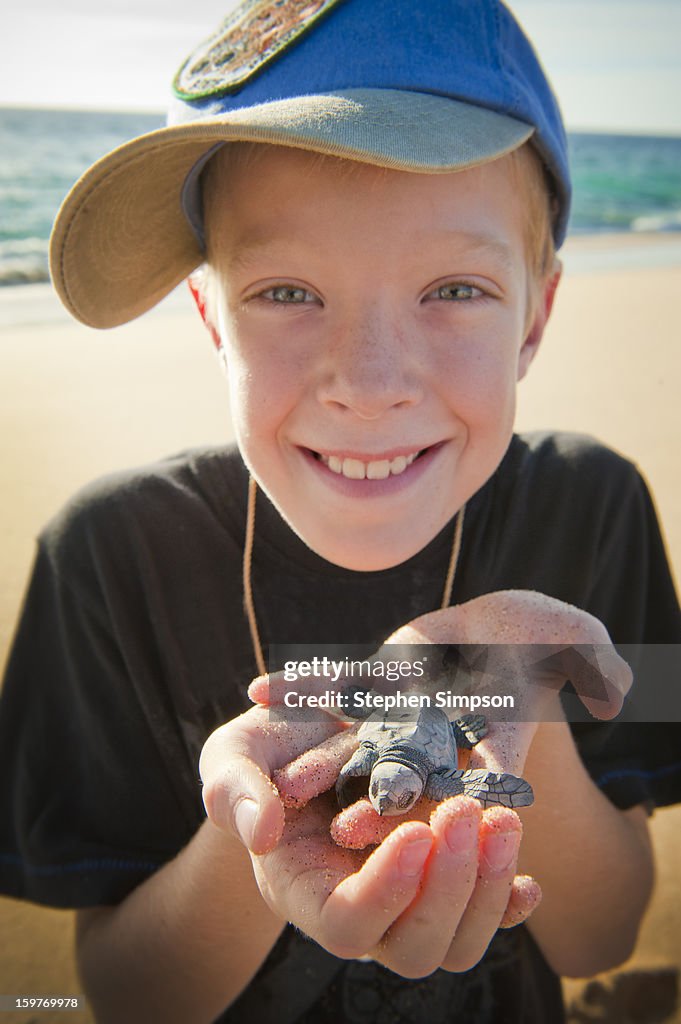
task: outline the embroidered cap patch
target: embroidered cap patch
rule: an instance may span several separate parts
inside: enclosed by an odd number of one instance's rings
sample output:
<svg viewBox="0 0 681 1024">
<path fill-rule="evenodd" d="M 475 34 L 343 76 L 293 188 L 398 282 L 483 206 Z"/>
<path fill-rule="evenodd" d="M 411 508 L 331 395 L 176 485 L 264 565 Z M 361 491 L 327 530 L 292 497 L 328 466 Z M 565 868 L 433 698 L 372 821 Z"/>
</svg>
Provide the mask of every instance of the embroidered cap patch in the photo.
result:
<svg viewBox="0 0 681 1024">
<path fill-rule="evenodd" d="M 288 48 L 342 0 L 243 0 L 225 20 L 214 34 L 194 51 L 177 73 L 173 83 L 174 92 L 181 99 L 197 100 L 236 91 L 265 66 Z"/>
</svg>

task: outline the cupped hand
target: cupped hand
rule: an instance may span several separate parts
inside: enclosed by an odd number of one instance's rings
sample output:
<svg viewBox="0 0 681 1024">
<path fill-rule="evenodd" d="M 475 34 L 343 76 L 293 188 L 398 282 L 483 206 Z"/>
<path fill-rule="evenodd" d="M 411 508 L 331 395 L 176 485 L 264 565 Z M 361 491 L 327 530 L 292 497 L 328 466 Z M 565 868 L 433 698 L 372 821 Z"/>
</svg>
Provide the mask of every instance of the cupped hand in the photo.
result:
<svg viewBox="0 0 681 1024">
<path fill-rule="evenodd" d="M 505 720 L 502 715 L 491 722 L 488 734 L 471 752 L 470 767 L 521 774 L 539 722 L 562 719 L 563 714 L 558 695 L 568 681 L 590 714 L 599 719 L 611 719 L 620 712 L 633 679 L 629 666 L 618 654 L 604 625 L 591 614 L 550 596 L 533 591 L 511 590 L 486 594 L 462 604 L 423 615 L 402 627 L 385 642 L 387 651 L 393 645 L 433 644 L 454 646 L 473 655 L 461 674 L 468 675 L 468 693 L 499 692 L 515 697 L 514 713 Z"/>
<path fill-rule="evenodd" d="M 526 918 L 542 897 L 538 885 L 529 877 L 514 877 L 521 826 L 515 813 L 502 807 L 483 812 L 478 802 L 466 797 L 455 797 L 437 806 L 427 821 L 404 821 L 371 853 L 342 847 L 331 838 L 331 823 L 338 809 L 333 795 L 325 794 L 286 810 L 271 779 L 303 753 L 316 759 L 316 768 L 308 761 L 309 777 L 318 788 L 328 789 L 335 779 L 335 763 L 325 752 L 331 744 L 338 757 L 349 757 L 357 741 L 341 721 L 316 711 L 313 720 L 304 711 L 254 708 L 214 732 L 203 749 L 200 766 L 207 814 L 219 828 L 240 838 L 249 849 L 260 892 L 276 914 L 294 924 L 336 956 L 355 958 L 368 955 L 406 977 L 423 977 L 439 967 L 463 971 L 478 961 L 498 927 L 515 925 Z"/>
<path fill-rule="evenodd" d="M 304 710 L 291 710 L 275 707 L 256 706 L 215 730 L 204 744 L 199 763 L 199 770 L 203 785 L 203 799 L 208 816 L 222 831 L 235 836 L 254 854 L 264 853 L 278 843 L 284 828 L 284 810 L 276 787 L 271 780 L 272 774 L 304 753 L 313 749 L 335 735 L 338 757 L 349 756 L 356 744 L 349 733 L 347 724 L 322 713 L 311 715 Z M 310 780 L 320 792 L 333 784 L 335 777 L 328 782 L 311 768 Z M 271 684 L 278 685 L 279 679 L 273 675 Z"/>
<path fill-rule="evenodd" d="M 632 683 L 632 672 L 615 649 L 604 625 L 592 615 L 555 598 L 534 591 L 509 590 L 489 593 L 464 603 L 423 615 L 400 628 L 387 640 L 385 644 L 445 644 L 472 648 L 484 662 L 484 673 L 510 681 L 520 696 L 526 695 L 528 710 L 540 703 L 543 691 L 560 690 L 568 679 L 586 708 L 597 719 L 611 719 L 619 713 Z"/>
<path fill-rule="evenodd" d="M 329 789 L 356 745 L 355 731 L 330 715 L 287 709 L 285 715 L 276 713 L 286 691 L 293 689 L 280 675 L 260 678 L 251 685 L 251 698 L 270 707 L 257 707 L 215 732 L 205 746 L 200 763 L 206 808 L 215 825 L 238 835 L 250 851 L 260 890 L 271 907 L 336 955 L 347 957 L 371 956 L 404 976 L 420 977 L 439 967 L 463 971 L 479 960 L 497 928 L 525 919 L 540 899 L 540 889 L 532 879 L 514 877 L 522 825 L 517 815 L 506 807 L 483 810 L 475 800 L 461 796 L 442 802 L 427 816 L 425 801 L 409 821 L 386 824 L 363 801 L 339 815 Z M 473 750 L 470 766 L 520 773 L 539 720 L 568 678 L 593 715 L 606 719 L 618 713 L 631 682 L 631 673 L 615 651 L 603 626 L 594 618 L 559 601 L 532 592 L 510 591 L 490 595 L 418 618 L 394 634 L 385 644 L 493 645 L 493 655 L 508 658 L 502 669 L 522 702 L 523 721 L 493 723 L 488 736 Z M 370 854 L 357 848 L 366 842 L 379 844 Z"/>
<path fill-rule="evenodd" d="M 261 892 L 273 910 L 292 922 L 334 955 L 348 959 L 369 956 L 404 977 L 423 977 L 440 967 L 454 971 L 468 970 L 480 960 L 498 927 L 517 924 L 529 915 L 541 898 L 540 888 L 530 877 L 514 878 L 522 826 L 516 814 L 504 807 L 483 811 L 478 801 L 468 797 L 455 797 L 436 806 L 428 823 L 415 820 L 403 821 L 369 854 L 336 845 L 329 830 L 336 809 L 334 798 L 326 794 L 300 808 L 287 810 L 283 838 L 270 852 L 253 858 L 254 872 Z"/>
<path fill-rule="evenodd" d="M 618 714 L 632 682 L 632 671 L 616 651 L 603 624 L 590 614 L 549 596 L 531 591 L 512 590 L 487 594 L 460 605 L 425 614 L 404 625 L 387 639 L 373 659 L 395 660 L 395 646 L 438 645 L 466 652 L 455 671 L 457 691 L 473 694 L 500 693 L 514 697 L 514 714 L 489 720 L 489 733 L 472 751 L 469 767 L 521 775 L 539 721 L 561 719 L 563 715 L 558 695 L 568 680 L 586 708 L 595 718 L 608 719 Z M 250 698 L 259 703 L 277 705 L 291 686 L 277 677 L 263 677 L 251 683 Z M 286 770 L 292 781 L 299 780 L 303 799 L 309 799 L 321 792 L 308 772 L 304 755 L 300 762 Z M 444 688 L 452 671 L 443 665 L 428 684 L 417 687 L 421 693 Z M 294 687 L 300 692 L 320 692 L 320 680 L 299 680 Z M 376 675 L 371 686 L 388 694 L 395 688 Z M 289 796 L 289 779 L 284 779 L 284 793 Z M 346 762 L 337 758 L 336 771 Z M 330 741 L 329 754 L 334 750 L 334 741 Z M 297 793 L 295 781 L 290 793 Z"/>
</svg>

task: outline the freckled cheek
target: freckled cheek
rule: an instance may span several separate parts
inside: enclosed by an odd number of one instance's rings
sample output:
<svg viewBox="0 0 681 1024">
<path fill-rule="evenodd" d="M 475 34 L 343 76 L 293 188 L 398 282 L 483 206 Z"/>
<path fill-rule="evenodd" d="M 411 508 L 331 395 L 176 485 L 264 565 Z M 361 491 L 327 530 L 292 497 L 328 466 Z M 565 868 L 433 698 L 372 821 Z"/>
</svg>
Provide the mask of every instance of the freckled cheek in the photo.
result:
<svg viewBox="0 0 681 1024">
<path fill-rule="evenodd" d="M 231 411 L 237 435 L 242 442 L 255 441 L 259 444 L 266 444 L 276 440 L 299 400 L 299 388 L 295 376 L 276 360 L 243 358 L 241 353 L 232 352 L 228 361 L 228 371 Z"/>
<path fill-rule="evenodd" d="M 437 378 L 444 390 L 448 402 L 455 413 L 470 424 L 490 424 L 505 420 L 514 408 L 515 382 L 515 364 L 497 347 L 481 346 L 476 350 L 468 351 L 463 358 L 455 358 L 445 362 L 439 368 Z"/>
</svg>

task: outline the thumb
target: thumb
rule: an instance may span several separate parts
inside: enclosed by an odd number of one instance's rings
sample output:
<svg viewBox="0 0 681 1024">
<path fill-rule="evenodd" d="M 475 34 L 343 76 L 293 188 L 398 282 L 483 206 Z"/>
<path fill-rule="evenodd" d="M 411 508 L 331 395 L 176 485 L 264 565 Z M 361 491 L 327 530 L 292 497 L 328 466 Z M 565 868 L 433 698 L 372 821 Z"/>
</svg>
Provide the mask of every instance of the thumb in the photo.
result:
<svg viewBox="0 0 681 1024">
<path fill-rule="evenodd" d="M 254 854 L 263 854 L 272 849 L 281 837 L 284 825 L 284 810 L 277 791 L 269 776 L 269 768 L 255 738 L 247 736 L 236 737 L 228 724 L 217 729 L 205 743 L 200 757 L 199 770 L 203 785 L 203 799 L 208 817 L 220 829 L 235 836 Z"/>
</svg>

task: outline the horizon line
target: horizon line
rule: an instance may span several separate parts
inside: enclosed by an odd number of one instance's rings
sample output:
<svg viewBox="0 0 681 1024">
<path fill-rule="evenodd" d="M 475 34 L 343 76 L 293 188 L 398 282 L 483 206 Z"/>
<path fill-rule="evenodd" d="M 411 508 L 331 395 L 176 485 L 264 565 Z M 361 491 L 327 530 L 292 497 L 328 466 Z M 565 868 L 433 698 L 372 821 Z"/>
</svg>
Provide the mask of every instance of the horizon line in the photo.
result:
<svg viewBox="0 0 681 1024">
<path fill-rule="evenodd" d="M 93 106 L 86 106 L 63 103 L 37 105 L 33 103 L 15 103 L 0 100 L 0 111 L 30 111 L 128 115 L 157 116 L 165 121 L 167 111 L 159 107 Z M 567 134 L 617 135 L 637 137 L 681 138 L 681 125 L 675 128 L 666 127 L 606 126 L 567 124 L 566 129 Z"/>
</svg>

